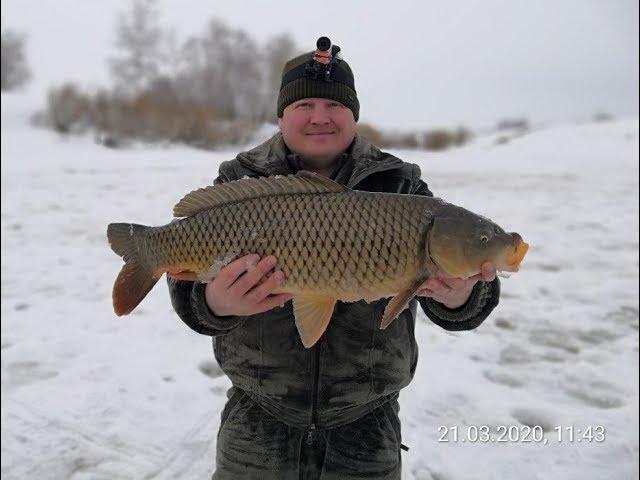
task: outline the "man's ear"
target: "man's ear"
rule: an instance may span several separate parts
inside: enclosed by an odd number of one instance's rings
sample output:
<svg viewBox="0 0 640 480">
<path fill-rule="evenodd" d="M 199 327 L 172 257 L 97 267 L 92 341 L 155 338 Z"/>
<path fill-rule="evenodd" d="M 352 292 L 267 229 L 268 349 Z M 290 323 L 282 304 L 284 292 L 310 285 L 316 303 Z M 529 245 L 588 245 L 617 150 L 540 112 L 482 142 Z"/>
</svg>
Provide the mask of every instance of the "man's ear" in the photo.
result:
<svg viewBox="0 0 640 480">
<path fill-rule="evenodd" d="M 278 118 L 278 127 L 281 132 L 282 130 L 282 118 Z"/>
</svg>

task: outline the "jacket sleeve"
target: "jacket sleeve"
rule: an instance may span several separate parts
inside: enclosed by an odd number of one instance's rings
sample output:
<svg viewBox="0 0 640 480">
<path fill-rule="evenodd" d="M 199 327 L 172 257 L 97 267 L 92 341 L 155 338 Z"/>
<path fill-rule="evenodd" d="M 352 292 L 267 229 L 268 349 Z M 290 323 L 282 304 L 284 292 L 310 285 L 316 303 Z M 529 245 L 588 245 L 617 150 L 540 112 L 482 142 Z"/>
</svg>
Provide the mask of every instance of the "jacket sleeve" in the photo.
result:
<svg viewBox="0 0 640 480">
<path fill-rule="evenodd" d="M 218 316 L 210 310 L 205 301 L 205 290 L 206 284 L 200 282 L 196 282 L 179 280 L 174 280 L 167 277 L 169 292 L 173 308 L 182 321 L 186 324 L 193 330 L 201 334 L 212 336 L 222 335 L 228 333 L 245 321 L 247 317 L 243 316 Z M 214 184 L 220 184 L 230 180 L 221 174 L 214 182 Z"/>
<path fill-rule="evenodd" d="M 204 283 L 178 280 L 173 280 L 168 277 L 168 286 L 172 305 L 175 311 L 185 324 L 198 333 L 210 336 L 216 336 L 228 333 L 245 321 L 247 317 L 241 316 L 227 316 L 223 317 L 215 315 L 206 304 L 204 292 L 206 286 Z"/>
<path fill-rule="evenodd" d="M 419 304 L 429 319 L 442 328 L 452 331 L 470 330 L 479 326 L 489 315 L 498 304 L 500 292 L 500 280 L 496 277 L 492 282 L 477 282 L 469 298 L 465 304 L 455 309 L 449 309 L 442 304 L 430 298 L 418 297 Z M 419 167 L 415 166 L 413 186 L 411 193 L 419 195 L 433 196 L 426 183 L 421 180 Z"/>
</svg>

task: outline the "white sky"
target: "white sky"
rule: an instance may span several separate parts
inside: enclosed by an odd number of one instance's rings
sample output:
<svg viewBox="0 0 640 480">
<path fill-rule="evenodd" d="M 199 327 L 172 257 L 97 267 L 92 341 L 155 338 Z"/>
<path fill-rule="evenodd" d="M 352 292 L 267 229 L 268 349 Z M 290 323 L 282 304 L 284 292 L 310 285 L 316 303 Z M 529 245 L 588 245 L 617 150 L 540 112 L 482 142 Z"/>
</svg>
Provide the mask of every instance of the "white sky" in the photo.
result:
<svg viewBox="0 0 640 480">
<path fill-rule="evenodd" d="M 420 1 L 397 0 L 392 2 L 350 1 L 303 2 L 299 1 L 225 1 L 163 0 L 159 2 L 164 25 L 174 27 L 181 38 L 203 32 L 207 20 L 214 16 L 262 41 L 277 33 L 289 32 L 301 48 L 312 50 L 319 35 L 326 35 L 343 48 L 343 56 L 356 72 L 356 86 L 361 104 L 361 119 L 388 128 L 424 128 L 462 124 L 474 127 L 494 125 L 500 118 L 525 116 L 534 123 L 582 120 L 600 110 L 619 116 L 638 115 L 638 3 L 633 0 L 551 0 Z M 128 7 L 128 1 L 38 0 L 2 0 L 2 29 L 10 28 L 28 35 L 28 59 L 35 76 L 29 89 L 40 96 L 49 86 L 71 80 L 82 86 L 106 85 L 109 81 L 106 58 L 114 52 L 114 31 L 118 12 Z"/>
</svg>

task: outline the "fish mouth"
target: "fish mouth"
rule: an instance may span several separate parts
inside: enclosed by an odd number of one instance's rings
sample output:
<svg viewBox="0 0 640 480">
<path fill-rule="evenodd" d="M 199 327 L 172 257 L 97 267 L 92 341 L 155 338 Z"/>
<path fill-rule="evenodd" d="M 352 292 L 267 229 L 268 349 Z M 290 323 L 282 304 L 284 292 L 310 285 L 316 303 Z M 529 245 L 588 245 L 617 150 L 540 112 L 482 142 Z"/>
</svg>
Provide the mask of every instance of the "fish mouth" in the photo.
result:
<svg viewBox="0 0 640 480">
<path fill-rule="evenodd" d="M 513 272 L 517 272 L 521 263 L 529 249 L 529 245 L 525 242 L 523 240 L 519 234 L 513 232 L 512 239 L 513 251 L 507 254 L 506 261 L 506 271 Z"/>
</svg>

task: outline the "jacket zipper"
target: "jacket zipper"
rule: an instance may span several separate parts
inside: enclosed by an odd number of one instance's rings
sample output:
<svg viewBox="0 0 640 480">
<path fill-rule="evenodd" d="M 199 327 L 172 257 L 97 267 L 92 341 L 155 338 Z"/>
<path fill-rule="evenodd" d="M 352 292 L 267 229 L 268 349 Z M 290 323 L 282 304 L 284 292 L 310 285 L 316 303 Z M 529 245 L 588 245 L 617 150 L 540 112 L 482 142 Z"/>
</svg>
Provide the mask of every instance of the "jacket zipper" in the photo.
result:
<svg viewBox="0 0 640 480">
<path fill-rule="evenodd" d="M 397 164 L 392 163 L 390 164 L 376 165 L 368 169 L 361 172 L 355 177 L 351 178 L 346 186 L 352 189 L 365 179 L 374 173 L 378 173 L 395 168 Z"/>
<path fill-rule="evenodd" d="M 312 388 L 312 402 L 310 420 L 310 424 L 307 431 L 307 435 L 306 444 L 309 446 L 313 445 L 315 435 L 317 418 L 317 398 L 319 379 L 320 342 L 315 346 L 314 357 L 314 380 Z"/>
</svg>

